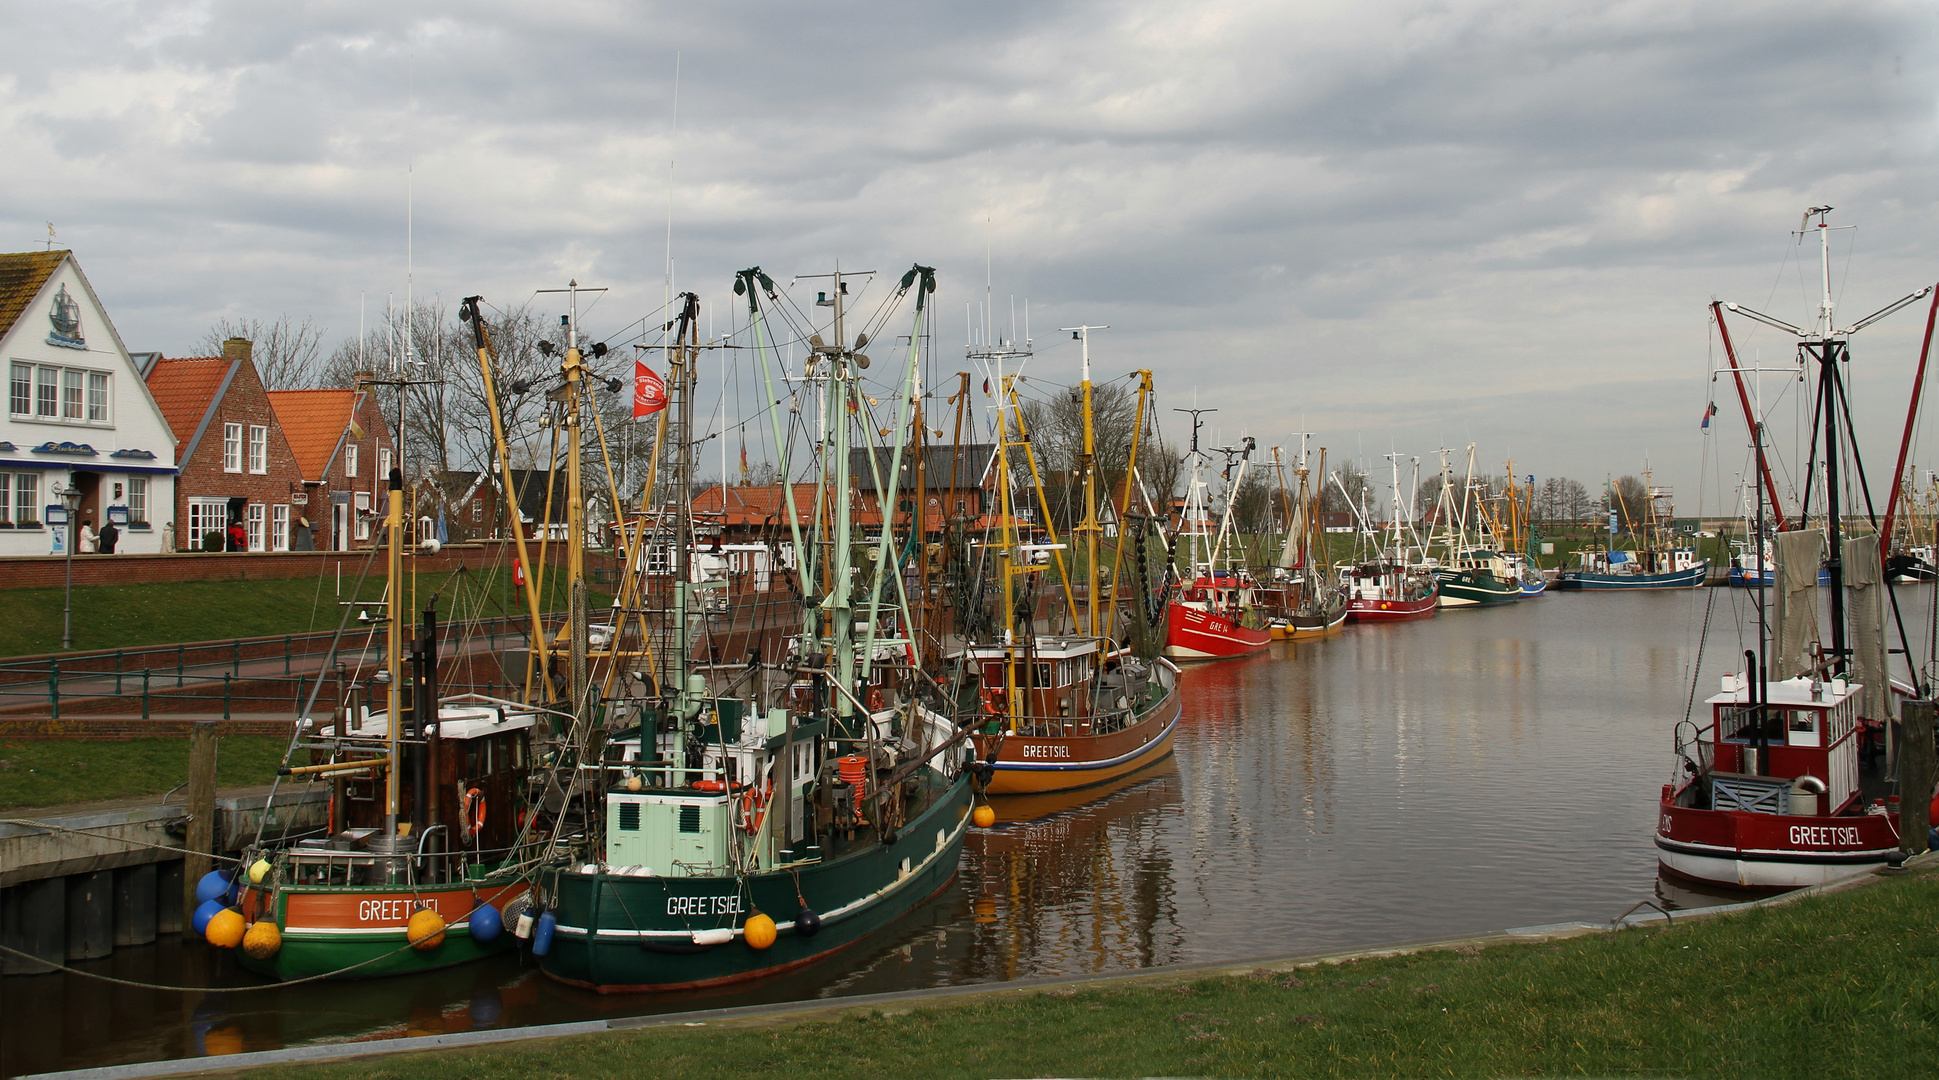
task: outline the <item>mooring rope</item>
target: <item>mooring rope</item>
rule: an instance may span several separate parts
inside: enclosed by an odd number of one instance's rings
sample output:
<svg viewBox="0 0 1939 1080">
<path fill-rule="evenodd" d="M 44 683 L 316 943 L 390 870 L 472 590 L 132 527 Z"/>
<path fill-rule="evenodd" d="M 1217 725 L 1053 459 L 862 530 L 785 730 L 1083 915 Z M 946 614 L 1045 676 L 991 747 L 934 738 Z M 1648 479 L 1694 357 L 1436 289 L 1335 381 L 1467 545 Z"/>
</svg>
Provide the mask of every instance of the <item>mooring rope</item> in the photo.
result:
<svg viewBox="0 0 1939 1080">
<path fill-rule="evenodd" d="M 126 827 L 118 825 L 78 828 L 62 826 L 28 819 L 0 818 L 0 825 L 14 825 L 50 831 L 88 835 L 95 839 L 135 847 L 142 847 L 188 855 L 200 855 L 218 861 L 240 864 L 243 860 L 239 857 L 193 851 L 185 848 L 126 838 L 95 835 L 95 830 Z"/>
<path fill-rule="evenodd" d="M 399 948 L 335 971 L 288 981 L 239 987 L 191 987 L 173 986 L 123 979 L 69 967 L 5 945 L 0 945 L 0 951 L 70 974 L 113 984 L 135 988 L 186 993 L 236 993 L 277 989 L 335 977 L 391 957 L 416 946 L 407 943 Z"/>
</svg>

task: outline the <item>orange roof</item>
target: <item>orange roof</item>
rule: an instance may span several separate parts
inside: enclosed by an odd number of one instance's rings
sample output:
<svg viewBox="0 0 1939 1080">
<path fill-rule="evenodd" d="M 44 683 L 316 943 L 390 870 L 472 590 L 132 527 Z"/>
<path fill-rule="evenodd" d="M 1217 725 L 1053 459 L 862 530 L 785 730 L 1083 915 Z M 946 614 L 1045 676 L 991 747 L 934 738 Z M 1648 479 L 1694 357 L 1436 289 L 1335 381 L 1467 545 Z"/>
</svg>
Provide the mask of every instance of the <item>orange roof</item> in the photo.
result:
<svg viewBox="0 0 1939 1080">
<path fill-rule="evenodd" d="M 337 447 L 353 417 L 359 393 L 356 389 L 271 390 L 267 395 L 305 481 L 321 481 Z"/>
<path fill-rule="evenodd" d="M 146 376 L 147 386 L 177 439 L 177 463 L 188 452 L 194 436 L 232 364 L 229 359 L 221 357 L 166 358 L 158 356 Z"/>
<path fill-rule="evenodd" d="M 0 254 L 0 335 L 6 334 L 70 252 L 66 250 Z"/>
</svg>

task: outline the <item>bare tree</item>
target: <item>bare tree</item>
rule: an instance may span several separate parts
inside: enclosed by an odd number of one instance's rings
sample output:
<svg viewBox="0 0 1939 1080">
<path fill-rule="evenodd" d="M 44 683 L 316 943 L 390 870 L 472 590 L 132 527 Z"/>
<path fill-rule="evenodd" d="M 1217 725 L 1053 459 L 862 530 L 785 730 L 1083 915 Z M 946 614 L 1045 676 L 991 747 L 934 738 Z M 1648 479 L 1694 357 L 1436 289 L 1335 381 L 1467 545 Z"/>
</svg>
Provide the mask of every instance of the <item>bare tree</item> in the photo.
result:
<svg viewBox="0 0 1939 1080">
<path fill-rule="evenodd" d="M 221 355 L 226 341 L 235 337 L 252 341 L 252 357 L 265 387 L 272 390 L 309 388 L 316 385 L 322 371 L 318 363 L 324 330 L 307 318 L 296 324 L 287 313 L 267 322 L 251 318 L 218 320 L 197 345 L 205 355 Z"/>
<path fill-rule="evenodd" d="M 1320 509 L 1322 513 L 1358 512 L 1359 508 L 1367 502 L 1366 497 L 1370 489 L 1366 473 L 1352 460 L 1343 460 L 1338 468 L 1330 471 L 1330 475 L 1324 478 L 1320 499 Z"/>
<path fill-rule="evenodd" d="M 1633 475 L 1626 475 L 1614 480 L 1610 487 L 1610 509 L 1618 513 L 1620 524 L 1625 527 L 1629 527 L 1643 520 L 1648 510 L 1648 493 L 1642 481 Z"/>
</svg>

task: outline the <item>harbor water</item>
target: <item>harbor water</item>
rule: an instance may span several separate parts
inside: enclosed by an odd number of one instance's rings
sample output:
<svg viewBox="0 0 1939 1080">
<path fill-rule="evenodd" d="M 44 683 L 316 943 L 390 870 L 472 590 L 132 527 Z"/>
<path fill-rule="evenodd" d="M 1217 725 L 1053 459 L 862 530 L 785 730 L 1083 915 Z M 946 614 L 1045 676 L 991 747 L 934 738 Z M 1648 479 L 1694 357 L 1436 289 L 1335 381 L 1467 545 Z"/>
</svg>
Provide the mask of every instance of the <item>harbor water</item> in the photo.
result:
<svg viewBox="0 0 1939 1080">
<path fill-rule="evenodd" d="M 1447 612 L 1417 623 L 1350 627 L 1330 640 L 1277 644 L 1255 658 L 1187 668 L 1175 757 L 1105 789 L 998 802 L 999 826 L 970 836 L 957 880 L 929 903 L 862 945 L 806 971 L 724 992 L 602 997 L 551 983 L 523 953 L 422 976 L 211 993 L 138 989 L 61 974 L 0 979 L 0 1074 L 533 1024 L 1363 946 L 1570 920 L 1608 921 L 1640 900 L 1687 906 L 1742 897 L 1708 897 L 1659 882 L 1651 836 L 1657 792 L 1672 777 L 1671 730 L 1755 644 L 1755 615 L 1746 592 L 1715 589 L 1668 593 L 1554 593 L 1508 606 Z M 203 943 L 165 940 L 76 966 L 122 979 L 169 985 L 254 986 L 256 982 Z M 1923 653 L 1931 589 L 1900 589 L 1915 654 Z"/>
</svg>

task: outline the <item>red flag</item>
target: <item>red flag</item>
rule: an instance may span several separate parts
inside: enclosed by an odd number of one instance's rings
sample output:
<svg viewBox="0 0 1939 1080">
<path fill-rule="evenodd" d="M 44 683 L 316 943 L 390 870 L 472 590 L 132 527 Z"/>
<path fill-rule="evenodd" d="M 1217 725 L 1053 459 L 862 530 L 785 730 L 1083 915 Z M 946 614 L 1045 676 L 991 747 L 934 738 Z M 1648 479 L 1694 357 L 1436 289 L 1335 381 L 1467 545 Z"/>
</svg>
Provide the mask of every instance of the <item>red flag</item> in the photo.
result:
<svg viewBox="0 0 1939 1080">
<path fill-rule="evenodd" d="M 633 416 L 638 419 L 658 412 L 666 407 L 667 397 L 664 381 L 644 363 L 636 360 Z"/>
</svg>

